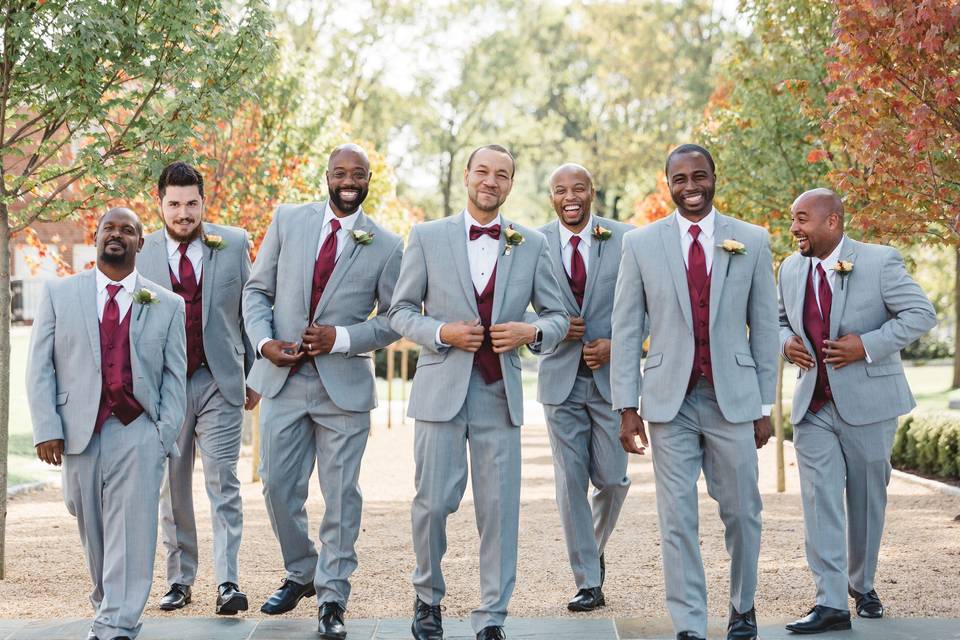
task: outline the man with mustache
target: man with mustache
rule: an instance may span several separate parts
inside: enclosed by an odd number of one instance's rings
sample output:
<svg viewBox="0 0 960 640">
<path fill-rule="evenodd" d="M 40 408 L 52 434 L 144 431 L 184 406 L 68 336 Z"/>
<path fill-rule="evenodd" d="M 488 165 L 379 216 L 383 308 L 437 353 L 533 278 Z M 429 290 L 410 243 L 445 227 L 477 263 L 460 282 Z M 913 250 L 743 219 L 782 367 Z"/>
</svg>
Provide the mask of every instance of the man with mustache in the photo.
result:
<svg viewBox="0 0 960 640">
<path fill-rule="evenodd" d="M 384 229 L 360 208 L 368 192 L 371 175 L 367 154 L 357 145 L 345 143 L 330 153 L 326 175 L 329 197 L 328 202 L 279 206 L 264 239 L 243 294 L 243 311 L 248 335 L 257 347 L 258 356 L 248 384 L 262 394 L 261 475 L 268 514 L 283 555 L 286 575 L 281 586 L 260 608 L 269 615 L 291 611 L 303 597 L 317 593 L 320 638 L 338 640 L 347 636 L 343 618 L 350 592 L 349 577 L 358 565 L 355 544 L 360 528 L 362 501 L 357 481 L 370 427 L 370 412 L 376 405 L 372 351 L 388 346 L 400 336 L 389 328 L 387 315 L 403 254 L 402 238 Z M 316 463 L 325 509 L 319 532 L 319 555 L 310 536 L 305 508 L 310 478 Z"/>
<path fill-rule="evenodd" d="M 609 363 L 612 307 L 623 236 L 632 226 L 594 215 L 591 210 L 595 191 L 590 173 L 578 164 L 565 164 L 556 169 L 550 177 L 550 200 L 558 219 L 538 229 L 544 234 L 571 325 L 560 346 L 551 354 L 541 357 L 538 378 L 538 400 L 543 404 L 554 458 L 557 502 L 564 530 L 568 554 L 578 591 L 566 607 L 572 611 L 591 611 L 606 604 L 602 588 L 605 576 L 604 548 L 616 524 L 631 482 L 626 474 L 627 455 L 619 443 L 619 417 L 611 408 Z M 589 483 L 594 485 L 592 504 L 588 496 Z"/>
<path fill-rule="evenodd" d="M 706 638 L 706 589 L 698 532 L 698 479 L 702 470 L 709 494 L 717 501 L 731 560 L 728 638 L 756 638 L 757 625 L 754 607 L 761 528 L 757 451 L 772 435 L 769 416 L 775 397 L 777 358 L 777 327 L 774 278 L 767 230 L 718 213 L 714 208 L 715 166 L 708 150 L 688 143 L 671 151 L 664 168 L 676 213 L 626 235 L 613 307 L 611 379 L 614 407 L 621 412 L 621 443 L 627 452 L 641 455 L 652 444 L 667 605 L 678 640 Z M 641 374 L 642 345 L 646 331 L 650 336 L 649 351 Z M 643 420 L 649 421 L 649 443 Z"/>
<path fill-rule="evenodd" d="M 472 152 L 463 175 L 468 197 L 466 209 L 456 216 L 416 225 L 411 232 L 390 314 L 392 328 L 422 346 L 410 395 L 408 414 L 415 419 L 416 496 L 411 509 L 416 563 L 413 579 L 416 595 L 412 633 L 417 640 L 442 639 L 441 601 L 446 591 L 440 564 L 446 549 L 446 519 L 458 509 L 466 487 L 468 442 L 476 518 L 480 539 L 481 605 L 472 613 L 471 623 L 478 640 L 503 640 L 507 606 L 515 584 L 520 486 L 520 430 L 524 413 L 518 348 L 525 344 L 546 354 L 553 351 L 567 332 L 568 323 L 543 235 L 505 220 L 500 211 L 512 187 L 515 167 L 513 156 L 501 145 L 486 145 Z M 523 322 L 525 312 L 531 302 L 539 316 L 533 323 Z"/>
<path fill-rule="evenodd" d="M 817 587 L 815 606 L 804 617 L 786 626 L 791 632 L 809 634 L 851 628 L 847 595 L 853 596 L 859 617 L 882 618 L 884 610 L 874 585 L 886 503 L 886 488 L 891 475 L 890 455 L 899 416 L 908 413 L 916 404 L 906 381 L 899 352 L 936 325 L 935 311 L 924 293 L 907 272 L 899 252 L 890 246 L 857 242 L 844 234 L 844 205 L 837 194 L 827 189 L 814 189 L 799 196 L 792 206 L 792 230 L 799 250 L 784 261 L 780 270 L 780 339 L 784 356 L 800 368 L 791 414 L 804 510 L 806 555 Z"/>
<path fill-rule="evenodd" d="M 187 414 L 178 439 L 180 456 L 170 461 L 161 500 L 161 525 L 167 560 L 167 582 L 171 587 L 159 602 L 161 611 L 180 609 L 190 602 L 198 564 L 197 533 L 193 502 L 193 472 L 197 450 L 200 454 L 211 513 L 214 544 L 214 567 L 218 590 L 214 612 L 227 615 L 248 609 L 247 596 L 239 589 L 238 558 L 243 522 L 237 465 L 240 451 L 244 408 L 253 409 L 260 397 L 245 385 L 245 375 L 253 361 L 253 352 L 244 333 L 240 306 L 242 289 L 250 273 L 249 240 L 245 230 L 203 222 L 204 184 L 201 173 L 185 162 L 175 162 L 163 169 L 158 180 L 159 207 L 165 228 L 147 235 L 137 261 L 138 270 L 145 276 L 183 297 L 186 308 L 187 363 Z"/>
<path fill-rule="evenodd" d="M 183 299 L 138 274 L 134 262 L 143 242 L 141 222 L 129 208 L 115 208 L 102 215 L 96 234 L 97 268 L 66 278 L 46 282 L 31 333 L 26 379 L 29 404 L 38 458 L 52 465 L 62 465 L 63 494 L 68 511 L 77 518 L 93 589 L 90 598 L 96 614 L 87 639 L 118 640 L 135 638 L 141 630 L 140 618 L 150 592 L 156 547 L 159 497 L 166 457 L 177 455 L 177 435 L 184 418 L 186 360 Z"/>
</svg>

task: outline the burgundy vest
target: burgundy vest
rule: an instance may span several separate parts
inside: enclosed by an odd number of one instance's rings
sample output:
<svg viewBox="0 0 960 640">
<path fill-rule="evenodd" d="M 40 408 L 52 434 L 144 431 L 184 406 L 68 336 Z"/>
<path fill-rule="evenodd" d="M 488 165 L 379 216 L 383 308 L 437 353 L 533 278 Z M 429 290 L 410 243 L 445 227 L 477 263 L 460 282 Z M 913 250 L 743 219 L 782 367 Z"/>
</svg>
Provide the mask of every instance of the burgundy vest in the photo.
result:
<svg viewBox="0 0 960 640">
<path fill-rule="evenodd" d="M 182 285 L 177 278 L 172 269 L 170 269 L 172 290 L 183 298 L 185 303 L 187 364 L 187 375 L 188 379 L 205 361 L 205 354 L 203 344 L 202 308 L 202 272 L 198 283 L 195 287 Z"/>
<path fill-rule="evenodd" d="M 117 335 L 109 335 L 102 322 L 99 327 L 101 355 L 102 389 L 99 408 L 95 425 L 95 432 L 100 432 L 104 423 L 111 415 L 115 415 L 124 425 L 128 425 L 142 413 L 143 409 L 134 397 L 129 332 L 130 320 L 135 310 L 132 305 L 118 327 Z"/>
<path fill-rule="evenodd" d="M 479 314 L 482 325 L 485 329 L 484 339 L 480 349 L 474 354 L 474 364 L 479 367 L 482 376 L 486 384 L 491 384 L 503 378 L 499 355 L 493 351 L 492 342 L 489 331 L 491 323 L 493 299 L 496 277 L 496 265 L 493 270 L 483 293 L 478 293 L 474 290 Z"/>
<path fill-rule="evenodd" d="M 710 309 L 709 303 L 712 274 L 708 273 L 704 287 L 702 291 L 697 291 L 687 270 L 687 279 L 692 315 L 694 339 L 694 355 L 693 364 L 687 391 L 689 393 L 703 375 L 712 386 L 713 380 L 709 331 Z"/>
<path fill-rule="evenodd" d="M 813 286 L 812 269 L 809 269 L 808 274 L 803 309 L 803 316 L 804 330 L 814 350 L 817 368 L 817 376 L 813 396 L 810 403 L 809 410 L 815 413 L 821 409 L 833 396 L 829 385 L 823 351 L 824 341 L 829 339 L 829 317 L 825 321 L 821 316 Z"/>
</svg>

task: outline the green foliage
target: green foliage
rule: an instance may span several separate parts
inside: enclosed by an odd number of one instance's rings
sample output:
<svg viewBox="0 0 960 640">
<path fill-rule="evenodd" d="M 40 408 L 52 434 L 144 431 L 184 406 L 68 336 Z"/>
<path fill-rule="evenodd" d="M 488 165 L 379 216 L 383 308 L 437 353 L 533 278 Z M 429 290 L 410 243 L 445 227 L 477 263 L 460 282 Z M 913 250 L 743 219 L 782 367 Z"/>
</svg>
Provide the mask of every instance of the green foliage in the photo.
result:
<svg viewBox="0 0 960 640">
<path fill-rule="evenodd" d="M 917 413 L 909 415 L 901 421 L 896 434 L 891 458 L 894 466 L 927 474 L 950 479 L 960 479 L 960 413 L 943 411 L 941 412 Z"/>
</svg>

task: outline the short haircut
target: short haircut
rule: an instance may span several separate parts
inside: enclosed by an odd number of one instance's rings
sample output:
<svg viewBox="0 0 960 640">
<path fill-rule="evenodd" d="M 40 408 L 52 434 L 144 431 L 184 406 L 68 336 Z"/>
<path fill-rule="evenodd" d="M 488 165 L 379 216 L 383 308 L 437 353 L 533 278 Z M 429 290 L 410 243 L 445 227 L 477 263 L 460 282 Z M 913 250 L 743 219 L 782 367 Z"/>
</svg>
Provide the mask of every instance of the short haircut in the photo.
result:
<svg viewBox="0 0 960 640">
<path fill-rule="evenodd" d="M 666 175 L 669 177 L 669 166 L 670 162 L 675 156 L 696 153 L 703 155 L 707 160 L 712 172 L 715 173 L 715 163 L 710 153 L 704 147 L 694 144 L 684 144 L 677 147 L 670 152 L 666 160 L 664 170 Z"/>
<path fill-rule="evenodd" d="M 204 198 L 204 182 L 202 174 L 194 167 L 182 161 L 176 161 L 166 166 L 162 171 L 158 179 L 158 196 L 162 200 L 168 186 L 197 186 L 201 198 Z"/>
<path fill-rule="evenodd" d="M 473 150 L 468 159 L 466 170 L 470 169 L 475 155 L 482 150 L 490 150 L 505 154 L 511 159 L 512 167 L 511 178 L 514 178 L 516 167 L 516 160 L 510 151 L 506 148 L 497 144 L 487 144 L 479 147 Z"/>
</svg>

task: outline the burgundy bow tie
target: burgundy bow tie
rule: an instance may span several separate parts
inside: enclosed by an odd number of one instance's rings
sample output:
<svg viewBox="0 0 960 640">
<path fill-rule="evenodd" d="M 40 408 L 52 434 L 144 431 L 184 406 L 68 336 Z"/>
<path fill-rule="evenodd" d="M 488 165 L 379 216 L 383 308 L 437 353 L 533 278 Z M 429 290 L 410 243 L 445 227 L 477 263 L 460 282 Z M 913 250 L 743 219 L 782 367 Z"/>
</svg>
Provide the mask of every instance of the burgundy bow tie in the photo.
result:
<svg viewBox="0 0 960 640">
<path fill-rule="evenodd" d="M 499 224 L 483 227 L 475 225 L 471 225 L 469 234 L 469 238 L 471 241 L 476 239 L 485 234 L 496 240 L 499 240 L 501 228 Z"/>
</svg>

